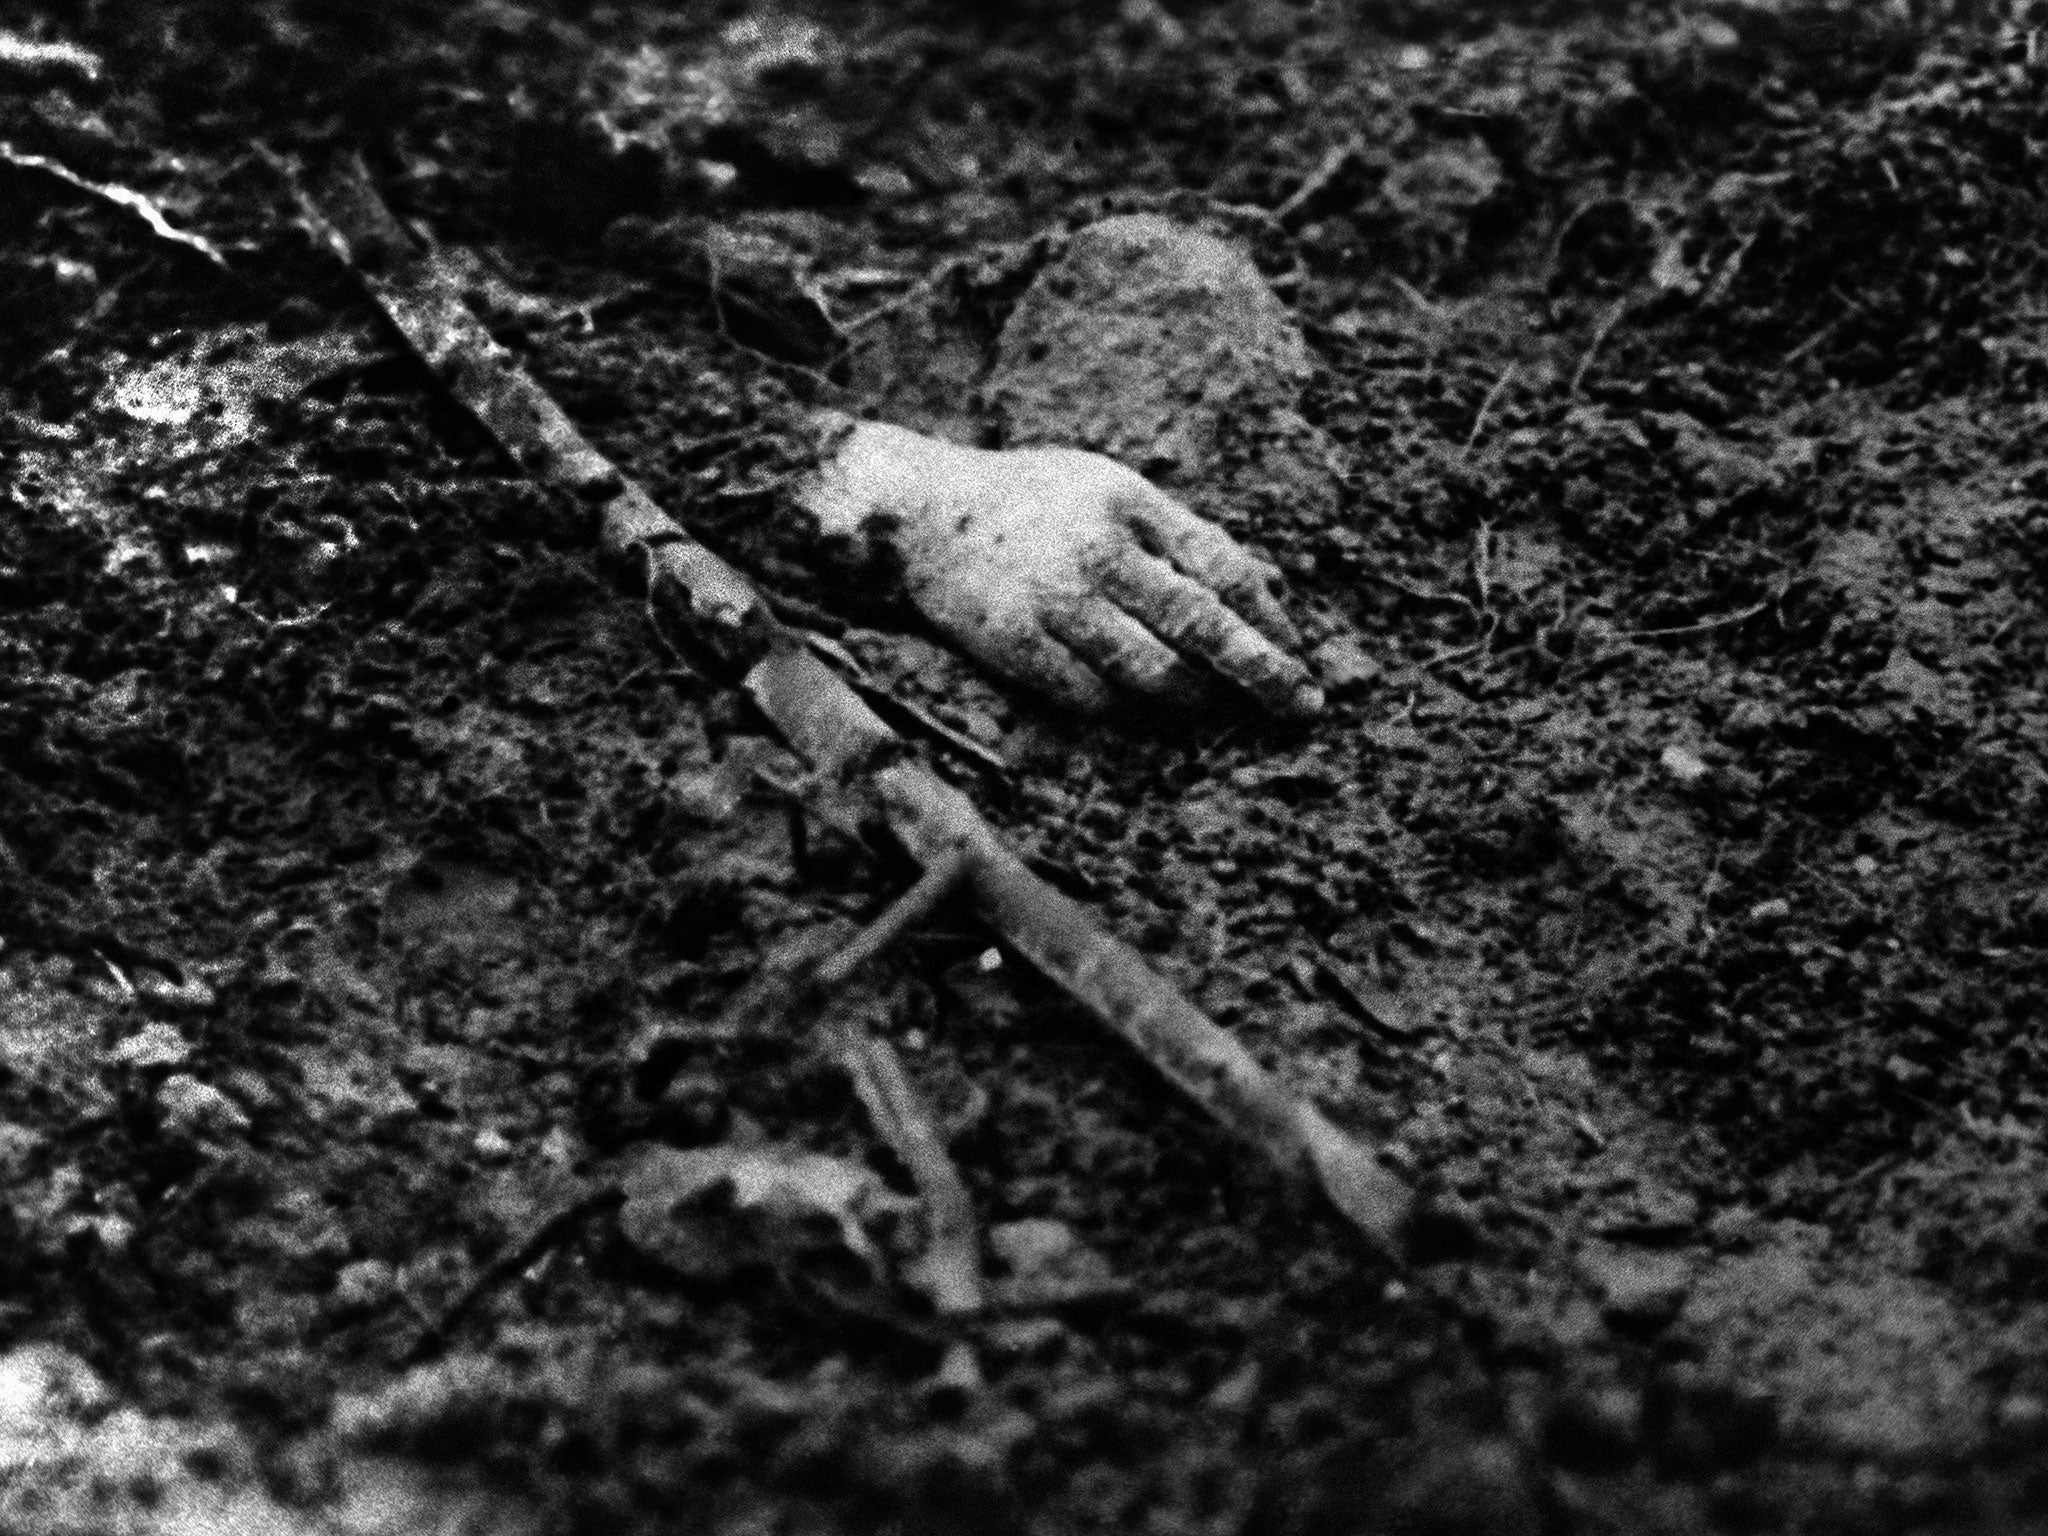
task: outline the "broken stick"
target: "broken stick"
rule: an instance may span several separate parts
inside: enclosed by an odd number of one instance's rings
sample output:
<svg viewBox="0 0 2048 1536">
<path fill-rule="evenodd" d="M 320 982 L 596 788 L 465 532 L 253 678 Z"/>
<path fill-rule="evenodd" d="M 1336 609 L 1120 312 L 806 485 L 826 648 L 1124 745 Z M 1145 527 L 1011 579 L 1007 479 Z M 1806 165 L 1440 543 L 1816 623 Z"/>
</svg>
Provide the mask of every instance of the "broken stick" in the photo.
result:
<svg viewBox="0 0 2048 1536">
<path fill-rule="evenodd" d="M 844 776 L 864 767 L 871 774 L 884 817 L 897 841 L 927 867 L 955 857 L 966 860 L 968 892 L 981 918 L 1024 958 L 1132 1046 L 1177 1087 L 1281 1167 L 1307 1172 L 1341 1213 L 1382 1250 L 1397 1255 L 1414 1204 L 1413 1192 L 1365 1147 L 1269 1075 L 1237 1040 L 1196 1008 L 1128 946 L 1103 932 L 1084 908 L 1033 875 L 960 792 L 911 759 L 880 757 L 866 721 L 874 718 L 851 692 L 820 686 L 815 677 L 837 678 L 809 652 L 784 652 L 766 659 L 749 672 L 745 686 L 795 751 L 825 775 Z"/>
<path fill-rule="evenodd" d="M 937 1134 L 893 1044 L 854 1020 L 841 1018 L 828 1024 L 828 1043 L 836 1061 L 847 1074 L 875 1126 L 907 1168 L 923 1202 L 927 1239 L 925 1253 L 908 1270 L 909 1281 L 929 1297 L 940 1316 L 964 1316 L 981 1311 L 984 1301 L 978 1234 L 968 1189 Z"/>
<path fill-rule="evenodd" d="M 909 749 L 849 686 L 773 616 L 744 578 L 689 535 L 592 445 L 463 304 L 457 283 L 396 223 L 358 162 L 334 179 L 321 203 L 304 202 L 310 223 L 357 273 L 383 312 L 448 389 L 529 473 L 601 507 L 600 546 L 613 558 L 639 557 L 650 590 L 675 596 L 691 633 L 739 673 L 758 708 L 820 775 L 847 784 L 861 777 L 874 786 L 877 809 L 897 840 L 924 866 L 964 858 L 972 902 L 996 933 L 1210 1113 L 1284 1169 L 1306 1175 L 1375 1248 L 1398 1259 L 1415 1209 L 1414 1193 L 1364 1146 L 1270 1076 L 1237 1041 L 1182 997 L 1133 950 L 1101 931 L 1087 911 L 1033 876 L 962 794 L 910 758 Z"/>
<path fill-rule="evenodd" d="M 909 1278 L 930 1297 L 941 1316 L 977 1313 L 985 1302 L 976 1228 L 970 1195 L 934 1127 L 892 1043 L 847 1015 L 826 1021 L 827 1046 L 847 1074 L 875 1126 L 907 1168 L 923 1201 L 927 1225 L 927 1249 Z M 917 884 L 842 949 L 822 962 L 812 971 L 811 984 L 819 989 L 841 986 L 959 888 L 967 872 L 966 860 L 956 855 L 929 861 Z"/>
<path fill-rule="evenodd" d="M 751 982 L 726 1010 L 726 1018 L 739 1028 L 782 1027 L 798 1016 L 815 1017 L 820 1045 L 849 1079 L 875 1127 L 909 1172 L 922 1200 L 927 1227 L 927 1251 L 908 1273 L 909 1281 L 929 1297 L 940 1316 L 965 1316 L 982 1310 L 984 1299 L 977 1230 L 970 1197 L 892 1043 L 868 1029 L 850 1010 L 831 1008 L 830 997 L 958 889 L 968 871 L 964 857 L 944 856 L 929 861 L 915 885 L 841 948 L 812 959 L 808 952 L 786 971 L 771 969 Z"/>
</svg>

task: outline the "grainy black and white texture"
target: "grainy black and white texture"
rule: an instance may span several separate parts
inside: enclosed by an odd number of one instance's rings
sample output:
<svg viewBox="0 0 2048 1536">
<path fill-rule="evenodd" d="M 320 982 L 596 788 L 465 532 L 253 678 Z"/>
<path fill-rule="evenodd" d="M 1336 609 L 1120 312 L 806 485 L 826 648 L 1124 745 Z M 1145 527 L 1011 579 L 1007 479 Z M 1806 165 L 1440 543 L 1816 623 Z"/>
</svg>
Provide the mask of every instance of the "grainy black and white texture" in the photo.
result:
<svg viewBox="0 0 2048 1536">
<path fill-rule="evenodd" d="M 1241 1532 L 2027 1529 L 2048 1507 L 2047 886 L 2043 170 L 2048 17 L 2029 4 L 1638 3 L 638 4 L 87 1 L 0 16 L 0 26 L 0 1132 L 0 1466 L 8 1530 L 792 1530 Z M 1297 1199 L 960 912 L 940 910 L 832 1000 L 898 1052 L 970 1190 L 997 1313 L 967 1325 L 931 1318 L 903 1283 L 914 1186 L 806 1032 L 722 1029 L 732 998 L 792 943 L 871 919 L 913 874 L 816 795 L 742 695 L 673 642 L 595 557 L 588 506 L 532 484 L 437 387 L 303 226 L 287 175 L 347 152 L 464 266 L 467 302 L 607 456 L 885 688 L 986 750 L 934 756 L 1044 876 L 1147 957 L 1278 1076 L 1460 1214 L 1400 1272 Z M 1194 719 L 1183 732 L 1079 722 L 982 676 L 873 587 L 797 568 L 781 530 L 821 406 L 982 445 L 1127 432 L 1134 407 L 1159 418 L 1155 476 L 1283 571 L 1329 702 L 1312 722 Z M 1300 337 L 1264 384 L 1120 372 L 1140 338 L 1092 325 L 1088 228 L 1162 218 L 1237 245 Z M 770 1149 L 734 1166 L 821 1169 L 799 1209 L 755 1193 L 625 1219 L 604 1192 L 659 1147 Z"/>
</svg>

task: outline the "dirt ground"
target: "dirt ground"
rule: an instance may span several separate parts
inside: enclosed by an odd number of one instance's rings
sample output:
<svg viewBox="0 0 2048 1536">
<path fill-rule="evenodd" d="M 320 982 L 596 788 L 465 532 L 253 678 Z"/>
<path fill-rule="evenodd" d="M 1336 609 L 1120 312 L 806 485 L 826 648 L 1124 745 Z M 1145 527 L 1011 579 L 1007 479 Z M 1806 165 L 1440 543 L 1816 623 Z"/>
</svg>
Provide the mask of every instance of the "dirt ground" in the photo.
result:
<svg viewBox="0 0 2048 1536">
<path fill-rule="evenodd" d="M 89 0 L 0 6 L 0 767 L 0 1522 L 20 1532 L 1075 1532 L 2023 1531 L 2048 1525 L 2048 467 L 2048 6 L 1903 0 L 881 4 Z M 790 939 L 867 917 L 905 887 L 903 861 L 791 806 L 798 767 L 726 679 L 694 666 L 598 563 L 584 519 L 500 458 L 306 230 L 290 175 L 347 149 L 467 267 L 475 307 L 596 440 L 692 527 L 979 752 L 930 748 L 1021 849 L 1302 1092 L 1471 1213 L 1469 1239 L 1390 1268 L 976 930 L 942 912 L 842 999 L 901 1049 L 971 1190 L 1000 1307 L 951 1324 L 815 1230 L 676 1236 L 611 1192 L 655 1147 L 805 1148 L 908 1188 L 842 1077 L 796 1034 L 723 1029 L 726 1002 Z M 1159 452 L 1145 468 L 1281 563 L 1317 633 L 1330 708 L 1301 729 L 1219 719 L 1181 736 L 1085 725 L 992 688 L 899 612 L 776 553 L 792 414 L 820 403 L 992 445 L 1054 437 Z M 1068 231 L 1134 209 L 1207 224 L 1250 249 L 1307 341 L 1289 389 L 1184 432 L 1044 304 Z M 48 167 L 151 197 L 180 242 Z"/>
</svg>

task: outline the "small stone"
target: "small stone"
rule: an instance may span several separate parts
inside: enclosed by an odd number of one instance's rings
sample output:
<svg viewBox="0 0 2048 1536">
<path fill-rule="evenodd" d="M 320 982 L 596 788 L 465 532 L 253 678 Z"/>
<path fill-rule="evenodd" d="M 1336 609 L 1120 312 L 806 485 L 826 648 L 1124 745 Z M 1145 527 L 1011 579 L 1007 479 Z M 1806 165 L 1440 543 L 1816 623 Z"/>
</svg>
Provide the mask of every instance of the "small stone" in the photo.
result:
<svg viewBox="0 0 2048 1536">
<path fill-rule="evenodd" d="M 489 1162 L 500 1162 L 512 1156 L 515 1149 L 510 1139 L 497 1129 L 487 1127 L 477 1133 L 472 1144 L 473 1150 L 480 1159 Z"/>
<path fill-rule="evenodd" d="M 66 1248 L 75 1255 L 95 1252 L 112 1257 L 121 1257 L 131 1248 L 136 1232 L 134 1223 L 119 1215 L 98 1214 L 73 1217 L 65 1226 Z"/>
<path fill-rule="evenodd" d="M 1708 1224 L 1708 1236 L 1717 1247 L 1730 1252 L 1745 1252 L 1755 1247 L 1766 1235 L 1764 1221 L 1754 1210 L 1746 1206 L 1733 1206 L 1718 1212 Z"/>
<path fill-rule="evenodd" d="M 1002 1304 L 1017 1308 L 1066 1304 L 1120 1292 L 1125 1288 L 1106 1260 L 1086 1245 L 1067 1223 L 1047 1218 L 1031 1218 L 995 1225 L 988 1234 L 990 1248 L 1008 1273 L 997 1288 Z"/>
<path fill-rule="evenodd" d="M 921 1395 L 927 1409 L 948 1417 L 958 1417 L 987 1387 L 973 1344 L 957 1339 L 946 1351 L 937 1370 L 923 1385 Z"/>
<path fill-rule="evenodd" d="M 0 1181 L 16 1185 L 26 1176 L 31 1160 L 46 1145 L 47 1139 L 43 1134 L 28 1127 L 6 1121 L 0 1121 Z"/>
<path fill-rule="evenodd" d="M 649 1113 L 649 1131 L 665 1143 L 680 1147 L 704 1146 L 725 1137 L 730 1123 L 730 1102 L 723 1081 L 708 1073 L 683 1073 L 669 1081 Z"/>
<path fill-rule="evenodd" d="M 1311 667 L 1331 697 L 1340 697 L 1363 690 L 1381 675 L 1382 668 L 1350 635 L 1338 635 L 1318 646 L 1309 656 Z"/>
<path fill-rule="evenodd" d="M 217 1002 L 217 996 L 212 987 L 195 976 L 182 976 L 176 979 L 152 969 L 142 969 L 134 976 L 133 983 L 139 996 L 157 1008 L 169 1011 L 195 1012 L 213 1009 Z"/>
<path fill-rule="evenodd" d="M 1690 1289 L 1692 1265 L 1686 1255 L 1659 1253 L 1625 1253 L 1610 1251 L 1583 1260 L 1585 1273 L 1602 1298 L 1603 1313 L 1610 1325 L 1645 1330 L 1661 1329 L 1676 1317 Z"/>
<path fill-rule="evenodd" d="M 1067 1325 L 1055 1318 L 1043 1315 L 1028 1315 L 997 1320 L 989 1325 L 983 1335 L 983 1341 L 992 1355 L 1005 1359 L 1036 1362 L 1048 1361 L 1062 1353 L 1069 1345 L 1072 1335 Z"/>
<path fill-rule="evenodd" d="M 1719 733 L 1723 739 L 1733 743 L 1753 742 L 1767 735 L 1776 728 L 1780 721 L 1780 712 L 1775 708 L 1758 700 L 1746 700 L 1733 707 L 1723 721 Z"/>
<path fill-rule="evenodd" d="M 148 1024 L 115 1046 L 110 1053 L 112 1061 L 140 1070 L 179 1066 L 192 1056 L 192 1047 L 179 1031 L 171 1026 L 159 1022 Z"/>
<path fill-rule="evenodd" d="M 331 1302 L 337 1310 L 352 1313 L 367 1312 L 380 1307 L 397 1294 L 397 1274 L 391 1265 L 381 1260 L 368 1259 L 346 1265 L 337 1275 L 331 1295 Z"/>
<path fill-rule="evenodd" d="M 2048 1400 L 2037 1393 L 2023 1391 L 2007 1396 L 1995 1405 L 1992 1418 L 1994 1432 L 2000 1441 L 2011 1448 L 2035 1450 L 2048 1443 Z"/>
<path fill-rule="evenodd" d="M 1696 754 L 1685 748 L 1674 744 L 1666 747 L 1659 758 L 1659 765 L 1670 779 L 1681 787 L 1692 788 L 1702 784 L 1711 774 L 1711 767 Z"/>
<path fill-rule="evenodd" d="M 278 340 L 290 340 L 310 335 L 329 323 L 326 313 L 311 298 L 301 295 L 292 295 L 282 301 L 270 317 L 268 328 L 271 336 Z"/>
<path fill-rule="evenodd" d="M 1088 1248 L 1068 1224 L 1051 1218 L 1026 1218 L 994 1226 L 989 1233 L 990 1248 L 1013 1275 L 1069 1274 L 1077 1271 L 1108 1274 L 1108 1263 Z"/>
<path fill-rule="evenodd" d="M 915 1202 L 895 1194 L 867 1167 L 846 1160 L 767 1142 L 741 1143 L 737 1117 L 733 1142 L 687 1150 L 649 1143 L 629 1155 L 624 1183 L 627 1200 L 618 1220 L 625 1239 L 649 1259 L 692 1281 L 723 1282 L 764 1261 L 780 1264 L 829 1255 L 850 1257 L 879 1282 L 888 1266 L 875 1237 L 915 1208 Z"/>
<path fill-rule="evenodd" d="M 156 1104 L 162 1129 L 170 1134 L 208 1138 L 245 1131 L 249 1128 L 249 1121 L 243 1111 L 221 1091 L 188 1075 L 178 1074 L 166 1079 L 157 1089 Z"/>
<path fill-rule="evenodd" d="M 879 201 L 894 201 L 909 197 L 916 192 L 916 183 L 898 167 L 877 163 L 860 166 L 854 173 L 854 181 L 868 196 Z"/>
<path fill-rule="evenodd" d="M 56 1430 L 71 1425 L 93 1423 L 105 1418 L 117 1403 L 114 1394 L 80 1357 L 55 1345 L 38 1343 L 17 1347 L 0 1356 L 0 1436 L 12 1446 L 33 1446 Z"/>
<path fill-rule="evenodd" d="M 1582 1297 L 1571 1297 L 1560 1306 L 1550 1325 L 1550 1337 L 1555 1350 L 1567 1356 L 1598 1349 L 1606 1339 L 1606 1327 L 1599 1312 L 1590 1301 Z"/>
<path fill-rule="evenodd" d="M 1935 1075 L 1932 1069 L 1900 1054 L 1895 1053 L 1888 1057 L 1884 1065 L 1885 1074 L 1898 1086 L 1909 1091 L 1923 1090 L 1932 1083 Z"/>
<path fill-rule="evenodd" d="M 1560 1391 L 1551 1402 L 1544 1424 L 1545 1449 L 1552 1459 L 1567 1469 L 1596 1474 L 1618 1472 L 1633 1463 L 1642 1452 L 1642 1403 L 1639 1393 L 1617 1382 L 1595 1387 Z"/>
<path fill-rule="evenodd" d="M 1214 1385 L 1204 1398 L 1204 1405 L 1212 1411 L 1228 1414 L 1241 1414 L 1249 1411 L 1255 1402 L 1264 1383 L 1264 1374 L 1258 1361 L 1250 1361 Z"/>
<path fill-rule="evenodd" d="M 1699 1201 L 1691 1193 L 1664 1185 L 1645 1183 L 1632 1191 L 1613 1216 L 1598 1223 L 1594 1229 L 1602 1235 L 1644 1241 L 1684 1237 L 1698 1226 L 1700 1216 Z"/>
<path fill-rule="evenodd" d="M 583 1159 L 584 1148 L 580 1139 L 566 1127 L 559 1125 L 550 1128 L 537 1147 L 538 1156 L 543 1162 L 560 1169 L 573 1170 Z"/>
<path fill-rule="evenodd" d="M 740 804 L 741 792 L 728 773 L 712 768 L 680 776 L 669 783 L 669 802 L 684 816 L 707 825 L 720 825 L 730 820 Z"/>
</svg>

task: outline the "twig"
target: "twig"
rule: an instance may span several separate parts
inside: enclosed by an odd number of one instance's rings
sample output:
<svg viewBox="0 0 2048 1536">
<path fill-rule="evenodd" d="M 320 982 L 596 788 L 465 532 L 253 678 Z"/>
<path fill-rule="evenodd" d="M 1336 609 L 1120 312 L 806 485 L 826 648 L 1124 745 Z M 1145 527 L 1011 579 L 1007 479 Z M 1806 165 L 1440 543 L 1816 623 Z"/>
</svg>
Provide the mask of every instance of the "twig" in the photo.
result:
<svg viewBox="0 0 2048 1536">
<path fill-rule="evenodd" d="M 1744 610 L 1687 625 L 1667 628 L 1623 631 L 1616 631 L 1613 638 L 1635 640 L 1677 638 L 1687 637 L 1741 624 L 1761 615 L 1772 607 L 1773 601 L 1768 599 Z"/>
<path fill-rule="evenodd" d="M 1344 176 L 1363 161 L 1364 142 L 1361 136 L 1354 136 L 1329 151 L 1295 191 L 1273 210 L 1273 218 L 1283 229 L 1292 230 L 1304 222 L 1315 206 L 1333 190 Z"/>
<path fill-rule="evenodd" d="M 230 271 L 228 262 L 218 248 L 202 237 L 173 227 L 154 200 L 123 186 L 90 182 L 52 158 L 15 149 L 12 145 L 0 140 L 0 162 L 22 171 L 42 174 L 97 199 L 137 215 L 160 239 L 190 249 L 223 271 Z"/>
<path fill-rule="evenodd" d="M 815 1013 L 821 1020 L 816 1033 L 825 1051 L 846 1074 L 879 1134 L 903 1163 L 921 1195 L 928 1230 L 925 1254 L 908 1270 L 908 1279 L 929 1297 L 940 1316 L 957 1317 L 981 1311 L 985 1300 L 979 1257 L 979 1239 L 971 1199 L 893 1045 L 870 1030 L 849 1010 L 829 1010 L 825 1001 L 957 891 L 967 871 L 966 861 L 959 853 L 932 858 L 914 886 L 844 946 L 818 959 L 757 976 L 725 1010 L 720 1026 L 757 1029 Z"/>
<path fill-rule="evenodd" d="M 640 549 L 687 600 L 682 616 L 705 646 L 736 671 L 761 711 L 822 778 L 842 784 L 867 779 L 886 824 L 908 852 L 926 867 L 965 855 L 972 903 L 995 932 L 1223 1124 L 1281 1166 L 1311 1177 L 1337 1209 L 1381 1252 L 1398 1258 L 1415 1205 L 1414 1194 L 1368 1149 L 1268 1075 L 1236 1040 L 1201 1013 L 1129 948 L 1100 930 L 1088 912 L 1035 877 L 960 792 L 908 758 L 908 749 L 851 687 L 772 615 L 743 577 L 692 538 L 581 435 L 563 412 L 483 329 L 428 253 L 420 253 L 383 205 L 359 163 L 346 170 L 324 206 L 305 202 L 309 221 L 353 268 L 394 325 L 447 388 L 530 474 L 568 489 L 601 509 L 600 546 L 615 558 Z"/>
<path fill-rule="evenodd" d="M 1490 612 L 1485 615 L 1485 626 L 1479 639 L 1466 645 L 1440 651 L 1418 664 L 1418 670 L 1426 672 L 1487 651 L 1498 629 L 1499 616 Z"/>
<path fill-rule="evenodd" d="M 486 1267 L 435 1320 L 431 1321 L 402 1359 L 402 1365 L 416 1364 L 443 1348 L 453 1332 L 485 1297 L 527 1270 L 547 1254 L 574 1239 L 591 1220 L 621 1208 L 626 1197 L 618 1185 L 608 1185 L 579 1200 L 543 1223 L 525 1240 Z"/>
<path fill-rule="evenodd" d="M 1818 328 L 1797 345 L 1781 357 L 1780 366 L 1787 366 L 1800 360 L 1816 349 L 1835 333 L 1855 311 L 1851 310 L 1837 315 Z"/>
<path fill-rule="evenodd" d="M 938 1134 L 892 1043 L 844 1016 L 829 1026 L 826 1044 L 847 1075 L 876 1128 L 906 1167 L 923 1201 L 927 1242 L 924 1254 L 908 1269 L 908 1279 L 929 1297 L 940 1316 L 964 1316 L 980 1311 L 985 1303 L 978 1230 L 968 1190 Z"/>
<path fill-rule="evenodd" d="M 812 970 L 812 984 L 821 989 L 838 989 L 958 889 L 965 872 L 965 860 L 958 854 L 931 862 L 911 888 L 843 948 L 820 963 Z"/>
<path fill-rule="evenodd" d="M 1375 571 L 1368 570 L 1362 573 L 1366 580 L 1422 603 L 1463 608 L 1469 610 L 1475 608 L 1472 600 L 1462 594 L 1422 587 L 1399 578 Z"/>
<path fill-rule="evenodd" d="M 1596 355 L 1625 313 L 1632 295 L 1624 293 L 1611 307 L 1601 322 L 1574 372 L 1566 393 L 1567 397 L 1576 395 Z"/>
<path fill-rule="evenodd" d="M 1431 300 L 1412 284 L 1397 274 L 1389 274 L 1388 280 L 1415 308 L 1438 324 L 1445 324 L 1445 316 L 1441 307 Z"/>
<path fill-rule="evenodd" d="M 1508 385 L 1516 376 L 1516 365 L 1510 364 L 1499 376 L 1483 400 L 1477 412 L 1463 449 L 1464 453 L 1469 454 L 1479 440 L 1492 409 Z"/>
<path fill-rule="evenodd" d="M 948 264 L 913 282 L 901 293 L 881 301 L 839 326 L 842 336 L 850 338 L 878 321 L 921 301 L 937 290 L 940 285 L 955 273 L 952 265 Z"/>
<path fill-rule="evenodd" d="M 804 639 L 835 668 L 856 691 L 885 715 L 893 712 L 910 721 L 917 729 L 957 755 L 994 774 L 1007 776 L 1010 767 L 999 754 L 938 718 L 931 710 L 874 682 L 858 659 L 831 638 L 807 632 Z"/>
<path fill-rule="evenodd" d="M 33 39 L 11 30 L 0 29 L 0 77 L 14 83 L 42 84 L 63 75 L 85 84 L 98 83 L 105 66 L 98 56 L 69 41 L 53 42 Z"/>
<path fill-rule="evenodd" d="M 820 1005 L 957 891 L 968 869 L 964 857 L 957 853 L 932 859 L 912 888 L 841 948 L 779 981 L 745 988 L 738 1012 L 751 1013 L 769 999 L 785 1016 L 816 1011 L 822 1018 L 818 1031 L 825 1050 L 847 1075 L 876 1129 L 906 1167 L 922 1198 L 927 1224 L 927 1251 L 909 1271 L 910 1281 L 929 1296 L 940 1316 L 965 1316 L 981 1310 L 984 1300 L 977 1232 L 971 1199 L 893 1045 L 865 1027 L 851 1011 L 822 1009 Z"/>
</svg>

